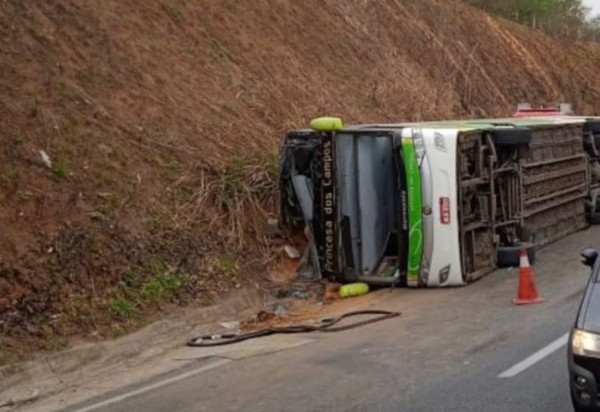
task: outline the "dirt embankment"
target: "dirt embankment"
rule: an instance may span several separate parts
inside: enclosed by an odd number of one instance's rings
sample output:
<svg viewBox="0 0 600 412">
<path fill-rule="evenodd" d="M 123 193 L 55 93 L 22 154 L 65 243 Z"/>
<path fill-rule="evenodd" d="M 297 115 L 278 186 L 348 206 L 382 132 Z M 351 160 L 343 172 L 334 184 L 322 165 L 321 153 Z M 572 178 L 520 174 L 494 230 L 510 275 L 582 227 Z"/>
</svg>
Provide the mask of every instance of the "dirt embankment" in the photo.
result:
<svg viewBox="0 0 600 412">
<path fill-rule="evenodd" d="M 325 114 L 341 115 L 348 121 L 388 121 L 508 115 L 519 101 L 544 102 L 570 101 L 582 113 L 595 114 L 600 96 L 600 50 L 595 46 L 559 42 L 514 24 L 496 20 L 455 1 L 425 0 L 367 2 L 360 0 L 260 0 L 241 2 L 230 0 L 32 0 L 6 0 L 0 3 L 0 348 L 0 363 L 16 353 L 63 346 L 70 337 L 100 338 L 117 334 L 172 305 L 202 304 L 226 290 L 247 282 L 264 280 L 264 267 L 273 261 L 271 251 L 284 241 L 266 222 L 275 215 L 277 151 L 284 130 L 305 125 L 310 117 Z"/>
</svg>

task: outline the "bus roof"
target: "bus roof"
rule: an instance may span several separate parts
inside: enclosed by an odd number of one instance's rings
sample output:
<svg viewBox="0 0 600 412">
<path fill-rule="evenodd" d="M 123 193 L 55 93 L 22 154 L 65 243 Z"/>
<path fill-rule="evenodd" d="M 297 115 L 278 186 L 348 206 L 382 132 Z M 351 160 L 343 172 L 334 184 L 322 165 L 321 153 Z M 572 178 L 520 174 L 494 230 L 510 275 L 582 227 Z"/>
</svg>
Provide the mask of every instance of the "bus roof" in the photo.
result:
<svg viewBox="0 0 600 412">
<path fill-rule="evenodd" d="M 375 129 L 373 130 L 383 129 L 420 128 L 447 129 L 474 130 L 488 130 L 500 127 L 512 126 L 531 127 L 538 127 L 551 126 L 559 124 L 581 124 L 592 117 L 570 116 L 550 116 L 546 117 L 540 116 L 530 117 L 486 119 L 458 120 L 433 121 L 425 122 L 388 123 L 348 125 L 343 129 L 347 131 L 353 131 Z"/>
</svg>

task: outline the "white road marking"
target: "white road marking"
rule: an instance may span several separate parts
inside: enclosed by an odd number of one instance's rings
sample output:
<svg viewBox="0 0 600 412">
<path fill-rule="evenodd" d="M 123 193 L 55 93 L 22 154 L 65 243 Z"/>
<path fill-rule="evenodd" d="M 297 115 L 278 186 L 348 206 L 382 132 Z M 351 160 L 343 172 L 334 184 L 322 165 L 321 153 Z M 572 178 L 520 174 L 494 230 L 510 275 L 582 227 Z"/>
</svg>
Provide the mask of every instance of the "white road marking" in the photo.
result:
<svg viewBox="0 0 600 412">
<path fill-rule="evenodd" d="M 78 410 L 74 412 L 88 412 L 117 403 L 129 398 L 166 386 L 200 374 L 233 361 L 229 359 L 222 359 L 207 365 L 190 371 L 155 383 L 141 388 L 97 403 Z"/>
<path fill-rule="evenodd" d="M 516 376 L 555 352 L 567 344 L 569 336 L 569 332 L 549 344 L 514 366 L 499 375 L 498 378 L 511 378 Z"/>
</svg>

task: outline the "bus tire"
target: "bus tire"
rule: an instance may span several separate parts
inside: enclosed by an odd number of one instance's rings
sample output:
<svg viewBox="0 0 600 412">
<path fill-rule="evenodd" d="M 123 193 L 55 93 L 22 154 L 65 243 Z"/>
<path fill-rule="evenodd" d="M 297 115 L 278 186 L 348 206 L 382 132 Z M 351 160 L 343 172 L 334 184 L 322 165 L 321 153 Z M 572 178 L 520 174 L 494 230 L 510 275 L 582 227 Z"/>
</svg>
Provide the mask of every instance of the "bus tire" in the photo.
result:
<svg viewBox="0 0 600 412">
<path fill-rule="evenodd" d="M 359 274 L 354 270 L 349 268 L 346 268 L 343 273 L 343 279 L 345 283 L 352 283 L 359 282 L 360 278 Z"/>
<path fill-rule="evenodd" d="M 586 216 L 589 224 L 592 225 L 600 225 L 600 198 L 596 200 L 595 206 L 593 201 L 586 202 L 585 207 Z"/>
<path fill-rule="evenodd" d="M 587 120 L 584 126 L 585 130 L 594 134 L 599 133 L 600 133 L 600 121 L 594 120 Z"/>
<path fill-rule="evenodd" d="M 600 194 L 597 190 L 593 190 L 591 194 L 591 200 L 586 201 L 585 206 L 585 211 L 587 220 L 590 225 L 600 225 Z"/>
<path fill-rule="evenodd" d="M 600 158 L 600 133 L 594 133 L 589 141 L 588 148 L 589 146 L 588 151 L 591 151 L 590 156 L 595 159 L 596 159 Z"/>
<path fill-rule="evenodd" d="M 586 215 L 590 215 L 594 213 L 595 211 L 595 209 L 593 201 L 586 201 L 585 204 L 585 211 Z"/>
<path fill-rule="evenodd" d="M 598 212 L 592 212 L 587 215 L 588 223 L 591 225 L 600 225 L 600 213 Z"/>
<path fill-rule="evenodd" d="M 530 129 L 521 127 L 514 127 L 516 128 L 502 129 L 495 129 L 491 131 L 492 137 L 495 144 L 499 146 L 514 146 L 525 145 L 529 144 L 532 138 L 532 133 Z"/>
<path fill-rule="evenodd" d="M 536 254 L 535 246 L 533 243 L 525 242 L 521 242 L 514 246 L 502 246 L 498 247 L 497 254 L 497 266 L 501 268 L 514 267 L 520 267 L 520 251 L 524 248 L 527 252 L 530 264 L 535 264 Z"/>
<path fill-rule="evenodd" d="M 520 230 L 520 234 L 519 238 L 521 242 L 535 243 L 535 230 L 532 228 L 528 226 L 521 226 Z"/>
</svg>

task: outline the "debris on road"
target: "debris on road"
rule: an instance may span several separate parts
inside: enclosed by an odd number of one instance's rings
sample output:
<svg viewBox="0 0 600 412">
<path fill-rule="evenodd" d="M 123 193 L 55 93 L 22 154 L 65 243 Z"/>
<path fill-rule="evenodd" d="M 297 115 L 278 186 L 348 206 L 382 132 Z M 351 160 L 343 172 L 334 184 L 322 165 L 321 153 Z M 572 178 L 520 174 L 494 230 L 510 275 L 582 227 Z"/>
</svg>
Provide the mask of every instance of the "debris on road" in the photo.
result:
<svg viewBox="0 0 600 412">
<path fill-rule="evenodd" d="M 294 247 L 289 245 L 285 245 L 284 249 L 286 253 L 289 258 L 295 260 L 300 259 L 301 255 L 297 248 Z"/>
<path fill-rule="evenodd" d="M 52 169 L 52 164 L 51 160 L 49 156 L 44 150 L 40 150 L 40 154 L 42 161 L 48 169 Z"/>
<path fill-rule="evenodd" d="M 287 314 L 287 309 L 281 304 L 275 304 L 273 308 L 273 309 L 272 313 L 277 316 L 281 318 L 286 316 Z"/>
<path fill-rule="evenodd" d="M 275 326 L 240 334 L 236 333 L 232 333 L 215 335 L 202 335 L 194 338 L 187 342 L 187 346 L 194 347 L 206 347 L 226 345 L 236 343 L 247 340 L 277 334 L 307 333 L 310 332 L 337 332 L 344 331 L 377 322 L 401 316 L 401 312 L 396 312 L 384 310 L 361 310 L 343 314 L 336 317 L 329 317 L 313 324 L 287 325 L 283 326 Z M 376 317 L 356 322 L 356 323 L 333 327 L 346 318 L 361 315 L 377 315 Z"/>
<path fill-rule="evenodd" d="M 240 322 L 238 321 L 232 321 L 230 322 L 220 322 L 219 325 L 224 328 L 230 330 L 238 330 L 240 327 Z"/>
<path fill-rule="evenodd" d="M 298 285 L 291 285 L 290 287 L 277 290 L 274 294 L 276 298 L 281 299 L 291 298 L 303 300 L 307 300 L 311 298 L 312 294 L 310 290 L 304 285 L 296 286 Z"/>
</svg>

